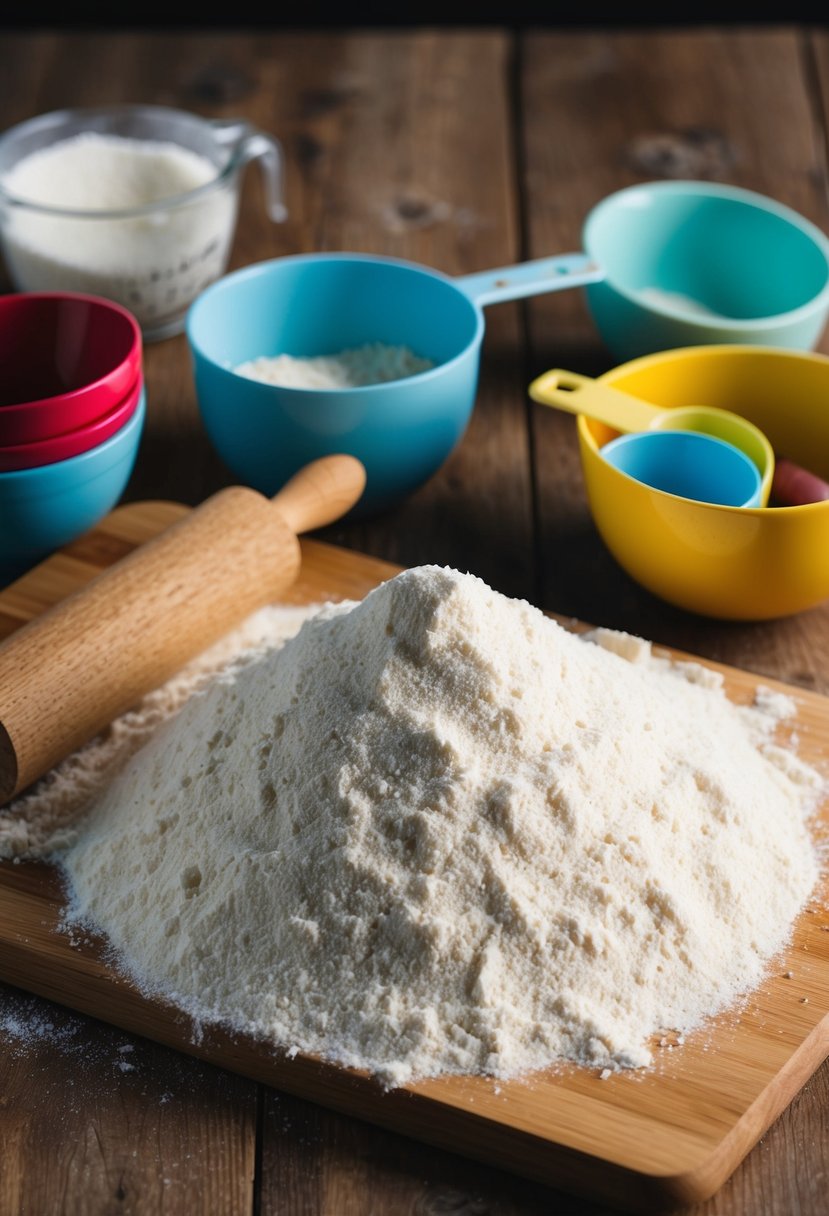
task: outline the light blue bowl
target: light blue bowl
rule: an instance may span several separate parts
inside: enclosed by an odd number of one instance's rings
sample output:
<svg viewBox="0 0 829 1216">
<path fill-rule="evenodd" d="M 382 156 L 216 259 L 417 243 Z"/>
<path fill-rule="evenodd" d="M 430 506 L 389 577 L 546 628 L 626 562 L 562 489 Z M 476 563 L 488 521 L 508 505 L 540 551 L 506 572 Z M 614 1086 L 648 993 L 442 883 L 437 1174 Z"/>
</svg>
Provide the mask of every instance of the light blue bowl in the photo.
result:
<svg viewBox="0 0 829 1216">
<path fill-rule="evenodd" d="M 0 473 L 0 583 L 5 584 L 13 580 L 61 546 L 70 542 L 93 526 L 117 504 L 128 482 L 134 466 L 146 413 L 146 392 L 143 388 L 135 412 L 117 433 L 95 448 L 63 461 L 18 471 Z"/>
<path fill-rule="evenodd" d="M 729 442 L 705 433 L 682 430 L 656 430 L 623 434 L 603 445 L 600 450 L 601 457 L 621 472 L 658 490 L 688 499 L 734 507 L 761 507 L 762 481 L 759 469 L 745 453 Z"/>
<path fill-rule="evenodd" d="M 608 348 L 622 361 L 657 351 L 686 346 L 719 343 L 754 344 L 808 350 L 817 344 L 829 315 L 829 240 L 819 228 L 791 209 L 758 193 L 713 182 L 665 181 L 632 186 L 607 196 L 588 213 L 583 230 L 584 247 L 603 271 L 602 281 L 586 287 L 587 302 L 594 321 Z"/>
<path fill-rule="evenodd" d="M 186 324 L 199 410 L 210 440 L 236 478 L 272 496 L 299 467 L 320 456 L 342 452 L 358 457 L 367 471 L 366 491 L 351 516 L 368 515 L 415 491 L 442 465 L 464 434 L 475 399 L 484 326 L 483 305 L 591 282 L 597 274 L 583 255 L 563 255 L 455 279 L 406 261 L 362 254 L 338 253 L 289 256 L 255 264 L 230 274 L 204 290 L 190 308 Z M 233 371 L 241 362 L 285 353 L 300 358 L 334 354 L 374 342 L 406 346 L 436 366 L 408 378 L 364 387 L 320 390 L 283 387 L 256 381 Z"/>
</svg>

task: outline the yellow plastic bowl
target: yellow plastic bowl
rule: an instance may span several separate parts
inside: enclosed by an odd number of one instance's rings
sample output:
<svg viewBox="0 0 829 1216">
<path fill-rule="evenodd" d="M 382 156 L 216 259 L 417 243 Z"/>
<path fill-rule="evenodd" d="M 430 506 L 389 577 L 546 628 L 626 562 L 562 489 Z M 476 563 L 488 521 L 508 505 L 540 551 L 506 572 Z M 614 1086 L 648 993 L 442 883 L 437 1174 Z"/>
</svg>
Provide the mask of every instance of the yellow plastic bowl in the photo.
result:
<svg viewBox="0 0 829 1216">
<path fill-rule="evenodd" d="M 598 448 L 618 432 L 579 414 L 577 428 L 587 495 L 596 526 L 610 552 L 632 577 L 663 600 L 688 610 L 716 618 L 757 620 L 788 616 L 816 605 L 829 596 L 829 501 L 793 507 L 736 508 L 701 503 L 653 489 L 627 476 L 604 461 Z M 829 358 L 818 354 L 749 345 L 711 345 L 665 351 L 621 364 L 598 379 L 668 409 L 704 403 L 746 416 L 768 436 L 775 451 L 829 481 Z"/>
</svg>

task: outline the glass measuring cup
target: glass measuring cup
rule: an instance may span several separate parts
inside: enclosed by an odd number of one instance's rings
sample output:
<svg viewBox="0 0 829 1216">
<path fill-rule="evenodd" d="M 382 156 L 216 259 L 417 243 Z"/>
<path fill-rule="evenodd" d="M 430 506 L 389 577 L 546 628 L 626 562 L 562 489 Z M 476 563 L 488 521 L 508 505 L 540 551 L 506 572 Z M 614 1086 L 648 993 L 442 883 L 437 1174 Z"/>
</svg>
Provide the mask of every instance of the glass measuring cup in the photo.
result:
<svg viewBox="0 0 829 1216">
<path fill-rule="evenodd" d="M 769 497 L 775 470 L 775 458 L 772 446 L 765 434 L 751 422 L 736 413 L 716 407 L 701 405 L 664 408 L 580 374 L 562 369 L 551 369 L 535 379 L 527 389 L 532 399 L 567 412 L 595 419 L 623 433 L 631 433 L 658 430 L 679 430 L 703 434 L 720 439 L 736 447 L 753 462 L 760 474 L 760 505 L 765 505 Z"/>
<path fill-rule="evenodd" d="M 17 291 L 69 290 L 104 296 L 126 306 L 138 319 L 146 342 L 180 333 L 188 307 L 197 294 L 225 272 L 236 227 L 242 170 L 251 160 L 259 160 L 263 176 L 267 213 L 275 223 L 287 217 L 283 199 L 283 156 L 280 142 L 243 119 L 209 120 L 195 114 L 162 106 L 123 105 L 110 107 L 54 111 L 20 123 L 0 135 L 0 242 L 9 274 Z M 39 185 L 36 199 L 15 189 L 15 170 L 26 160 L 58 144 L 89 134 L 122 138 L 121 148 L 181 158 L 189 167 L 198 164 L 203 179 L 193 188 L 134 204 L 67 206 L 63 191 Z M 128 181 L 126 174 L 121 182 L 109 181 L 108 194 Z M 110 172 L 118 173 L 114 152 Z"/>
</svg>

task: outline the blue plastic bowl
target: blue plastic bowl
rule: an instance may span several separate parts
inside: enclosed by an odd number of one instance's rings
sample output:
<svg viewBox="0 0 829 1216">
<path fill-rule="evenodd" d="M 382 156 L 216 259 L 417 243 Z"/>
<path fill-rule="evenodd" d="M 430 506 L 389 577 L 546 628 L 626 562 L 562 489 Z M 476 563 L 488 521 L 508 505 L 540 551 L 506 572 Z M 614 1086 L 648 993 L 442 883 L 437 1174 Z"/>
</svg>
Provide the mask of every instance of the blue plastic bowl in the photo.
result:
<svg viewBox="0 0 829 1216">
<path fill-rule="evenodd" d="M 54 551 L 88 530 L 115 506 L 126 487 L 134 466 L 146 413 L 146 392 L 143 388 L 135 412 L 117 433 L 95 448 L 65 460 L 24 470 L 0 473 L 0 583 L 9 583 Z"/>
<path fill-rule="evenodd" d="M 600 450 L 601 457 L 623 473 L 658 490 L 688 499 L 734 507 L 757 507 L 762 505 L 762 481 L 759 469 L 745 453 L 729 442 L 705 433 L 681 430 L 656 430 L 624 434 L 603 445 Z"/>
<path fill-rule="evenodd" d="M 371 255 L 338 253 L 288 256 L 259 263 L 234 272 L 205 289 L 190 308 L 186 326 L 199 409 L 210 440 L 236 478 L 270 496 L 300 467 L 315 458 L 343 451 L 360 459 L 366 470 L 366 491 L 351 517 L 369 514 L 413 492 L 442 465 L 464 434 L 475 399 L 484 326 L 482 306 L 593 281 L 598 273 L 583 255 L 565 255 L 455 278 L 405 261 Z M 409 347 L 415 355 L 431 360 L 435 367 L 404 379 L 362 387 L 321 390 L 283 387 L 252 380 L 232 370 L 245 361 L 282 354 L 303 358 L 334 354 L 375 342 Z"/>
<path fill-rule="evenodd" d="M 270 497 L 304 464 L 323 455 L 346 452 L 360 459 L 366 470 L 366 490 L 353 515 L 370 513 L 410 493 L 428 479 L 446 459 L 464 433 L 474 401 L 483 322 L 472 300 L 441 276 L 404 263 L 367 256 L 335 254 L 288 257 L 260 263 L 227 276 L 206 289 L 190 308 L 186 329 L 190 345 L 198 406 L 211 442 L 235 476 Z M 252 380 L 232 370 L 244 361 L 285 352 L 297 358 L 330 355 L 371 342 L 404 345 L 438 366 L 402 380 L 356 388 L 321 390 L 283 387 Z"/>
</svg>

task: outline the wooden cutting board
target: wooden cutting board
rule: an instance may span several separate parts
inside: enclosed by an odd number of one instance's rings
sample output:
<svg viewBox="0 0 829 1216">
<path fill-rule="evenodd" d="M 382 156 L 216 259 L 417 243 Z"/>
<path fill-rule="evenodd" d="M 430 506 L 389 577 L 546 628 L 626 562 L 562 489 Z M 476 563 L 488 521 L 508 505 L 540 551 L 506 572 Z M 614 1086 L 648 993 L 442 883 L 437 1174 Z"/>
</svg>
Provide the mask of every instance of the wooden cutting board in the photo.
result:
<svg viewBox="0 0 829 1216">
<path fill-rule="evenodd" d="M 57 930 L 63 895 L 57 873 L 45 865 L 0 863 L 0 978 L 19 987 L 291 1093 L 508 1170 L 633 1211 L 647 1211 L 705 1199 L 720 1186 L 829 1052 L 829 882 L 796 924 L 792 942 L 770 976 L 742 1008 L 721 1017 L 680 1045 L 658 1045 L 653 1069 L 601 1078 L 598 1071 L 567 1067 L 522 1081 L 497 1083 L 481 1077 L 441 1078 L 384 1093 L 367 1076 L 306 1057 L 284 1058 L 268 1046 L 216 1030 L 200 1035 L 180 1011 L 142 996 L 104 961 L 102 942 L 75 943 Z M 154 502 L 122 506 L 95 530 L 0 593 L 0 637 L 8 633 L 189 510 L 178 504 Z M 286 601 L 298 604 L 362 596 L 398 568 L 353 552 L 309 540 L 303 543 L 303 573 Z M 798 752 L 812 764 L 829 766 L 829 699 L 709 663 L 725 674 L 727 690 L 734 700 L 750 701 L 758 682 L 788 692 L 797 703 Z M 829 838 L 829 808 L 823 807 L 822 829 Z"/>
</svg>

